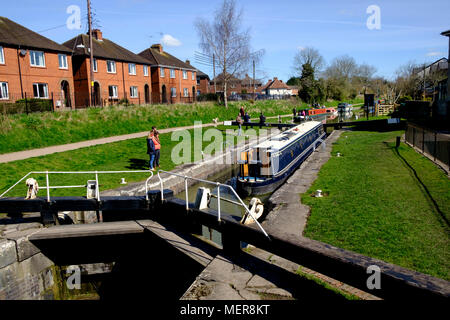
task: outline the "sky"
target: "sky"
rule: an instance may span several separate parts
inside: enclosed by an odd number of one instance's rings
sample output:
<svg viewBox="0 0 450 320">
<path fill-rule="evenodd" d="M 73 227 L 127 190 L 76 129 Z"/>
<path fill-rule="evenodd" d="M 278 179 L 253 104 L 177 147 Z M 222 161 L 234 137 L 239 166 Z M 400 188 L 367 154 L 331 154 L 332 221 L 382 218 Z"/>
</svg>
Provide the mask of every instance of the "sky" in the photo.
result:
<svg viewBox="0 0 450 320">
<path fill-rule="evenodd" d="M 376 67 L 378 75 L 392 80 L 399 66 L 408 62 L 430 63 L 449 54 L 449 39 L 439 34 L 450 29 L 450 0 L 417 1 L 413 0 L 306 0 L 235 0 L 243 12 L 242 28 L 250 30 L 252 50 L 264 49 L 265 53 L 261 62 L 257 67 L 257 77 L 265 80 L 275 77 L 286 81 L 295 74 L 293 68 L 293 59 L 296 53 L 306 47 L 314 47 L 320 52 L 328 65 L 335 58 L 342 55 L 350 55 L 359 63 L 366 63 Z M 101 28 L 104 37 L 115 42 L 133 52 L 138 53 L 155 43 L 163 43 L 164 50 L 182 60 L 189 59 L 195 67 L 212 76 L 212 68 L 196 62 L 195 51 L 200 52 L 198 35 L 193 23 L 200 18 L 213 21 L 215 10 L 220 6 L 221 0 L 92 0 L 95 27 Z M 19 7 L 15 1 L 3 1 L 0 14 L 59 43 L 64 42 L 87 30 L 87 17 L 86 0 L 22 0 Z M 81 29 L 69 29 L 66 22 L 73 12 L 66 12 L 73 4 L 81 9 Z M 379 28 L 368 29 L 367 22 L 377 22 L 373 18 L 374 10 L 367 13 L 368 7 L 374 5 L 379 8 Z"/>
</svg>

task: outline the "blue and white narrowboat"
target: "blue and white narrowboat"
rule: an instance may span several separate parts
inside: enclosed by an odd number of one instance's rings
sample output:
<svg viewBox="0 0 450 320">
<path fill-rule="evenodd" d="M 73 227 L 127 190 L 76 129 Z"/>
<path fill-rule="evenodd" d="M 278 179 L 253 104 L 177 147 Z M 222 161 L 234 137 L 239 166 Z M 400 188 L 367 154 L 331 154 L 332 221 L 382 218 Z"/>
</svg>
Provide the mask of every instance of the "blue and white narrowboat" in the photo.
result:
<svg viewBox="0 0 450 320">
<path fill-rule="evenodd" d="M 324 140 L 326 135 L 321 122 L 315 121 L 308 121 L 283 132 L 241 153 L 239 163 L 240 167 L 239 174 L 236 181 L 237 192 L 244 196 L 253 195 L 264 194 L 272 192 L 284 182 L 316 148 Z"/>
</svg>

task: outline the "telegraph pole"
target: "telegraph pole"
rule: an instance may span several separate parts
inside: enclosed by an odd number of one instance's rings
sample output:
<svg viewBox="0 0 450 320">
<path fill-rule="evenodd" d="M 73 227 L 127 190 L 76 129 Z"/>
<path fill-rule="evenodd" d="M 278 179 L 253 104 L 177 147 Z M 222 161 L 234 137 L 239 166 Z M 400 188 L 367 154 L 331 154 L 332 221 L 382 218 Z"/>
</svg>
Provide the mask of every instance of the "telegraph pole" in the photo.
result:
<svg viewBox="0 0 450 320">
<path fill-rule="evenodd" d="M 94 73 L 93 66 L 94 62 L 93 51 L 92 30 L 92 26 L 91 9 L 90 0 L 87 0 L 88 17 L 89 33 L 89 42 L 90 62 L 90 106 L 94 105 L 95 101 L 94 100 L 94 91 L 93 93 L 94 85 Z"/>
<path fill-rule="evenodd" d="M 215 67 L 215 54 L 213 54 L 213 73 L 214 87 L 214 91 L 215 95 L 217 93 L 216 86 L 216 82 Z"/>
<path fill-rule="evenodd" d="M 255 60 L 253 60 L 253 100 L 255 100 Z"/>
</svg>

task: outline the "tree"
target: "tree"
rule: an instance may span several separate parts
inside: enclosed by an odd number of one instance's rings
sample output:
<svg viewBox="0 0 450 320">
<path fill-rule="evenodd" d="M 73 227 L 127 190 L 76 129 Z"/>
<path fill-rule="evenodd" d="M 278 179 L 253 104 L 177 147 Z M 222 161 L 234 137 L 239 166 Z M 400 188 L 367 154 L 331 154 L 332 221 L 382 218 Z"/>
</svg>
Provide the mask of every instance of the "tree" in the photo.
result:
<svg viewBox="0 0 450 320">
<path fill-rule="evenodd" d="M 357 70 L 357 65 L 353 57 L 347 55 L 343 55 L 334 59 L 330 65 L 325 71 L 326 78 L 344 79 L 349 80 L 356 74 Z"/>
<path fill-rule="evenodd" d="M 303 65 L 309 64 L 313 70 L 316 75 L 321 71 L 325 64 L 325 60 L 316 48 L 310 47 L 305 47 L 307 48 L 302 48 L 298 51 L 294 57 L 294 63 L 293 68 L 298 75 L 302 74 L 303 69 Z"/>
<path fill-rule="evenodd" d="M 224 0 L 216 12 L 212 23 L 200 18 L 196 21 L 195 26 L 200 38 L 200 47 L 205 54 L 215 58 L 218 69 L 222 71 L 225 108 L 228 106 L 227 95 L 228 84 L 230 80 L 244 73 L 249 67 L 252 61 L 258 62 L 264 53 L 262 50 L 252 53 L 250 46 L 250 39 L 249 30 L 241 30 L 243 11 L 237 9 L 235 0 Z"/>
<path fill-rule="evenodd" d="M 373 75 L 376 73 L 377 69 L 373 66 L 366 64 L 362 64 L 356 67 L 355 76 L 356 83 L 360 86 L 362 86 L 363 92 L 366 93 L 367 89 L 370 85 Z"/>
<path fill-rule="evenodd" d="M 302 74 L 300 79 L 300 83 L 299 96 L 303 101 L 310 103 L 314 101 L 315 101 L 316 91 L 316 81 L 314 78 L 314 70 L 310 64 L 306 63 L 302 65 Z"/>
</svg>

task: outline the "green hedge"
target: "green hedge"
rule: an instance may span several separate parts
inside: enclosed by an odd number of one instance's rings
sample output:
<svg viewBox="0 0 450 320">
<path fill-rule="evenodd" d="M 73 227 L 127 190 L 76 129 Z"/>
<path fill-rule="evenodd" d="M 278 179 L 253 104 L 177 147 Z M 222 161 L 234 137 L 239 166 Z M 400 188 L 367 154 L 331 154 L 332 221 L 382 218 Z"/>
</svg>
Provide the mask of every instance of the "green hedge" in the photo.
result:
<svg viewBox="0 0 450 320">
<path fill-rule="evenodd" d="M 5 114 L 17 114 L 31 112 L 38 112 L 53 111 L 53 107 L 52 100 L 44 99 L 37 99 L 31 98 L 33 99 L 20 99 L 13 103 L 0 103 L 0 113 Z"/>
</svg>

